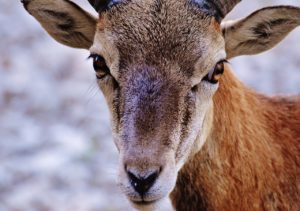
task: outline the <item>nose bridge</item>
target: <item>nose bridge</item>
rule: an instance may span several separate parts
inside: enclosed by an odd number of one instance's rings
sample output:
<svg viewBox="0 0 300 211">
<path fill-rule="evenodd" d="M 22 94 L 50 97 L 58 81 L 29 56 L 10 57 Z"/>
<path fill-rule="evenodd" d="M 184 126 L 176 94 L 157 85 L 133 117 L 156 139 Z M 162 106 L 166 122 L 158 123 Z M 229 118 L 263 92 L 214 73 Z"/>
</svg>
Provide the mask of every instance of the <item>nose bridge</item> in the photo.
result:
<svg viewBox="0 0 300 211">
<path fill-rule="evenodd" d="M 156 182 L 165 171 L 171 165 L 170 160 L 172 149 L 170 146 L 173 141 L 169 140 L 178 118 L 178 92 L 177 87 L 173 85 L 167 74 L 154 68 L 145 67 L 136 71 L 132 71 L 124 89 L 124 102 L 122 122 L 122 144 L 121 157 L 123 168 L 131 185 L 136 192 L 142 197 L 150 191 L 154 189 Z"/>
<path fill-rule="evenodd" d="M 141 135 L 150 139 L 167 139 L 169 138 L 162 134 L 167 134 L 176 120 L 176 116 L 178 107 L 178 89 L 169 78 L 167 74 L 154 68 L 145 67 L 137 71 L 132 76 L 127 83 L 126 92 L 124 107 L 124 123 L 125 133 L 132 134 L 127 137 L 140 139 Z"/>
<path fill-rule="evenodd" d="M 163 157 L 170 147 L 170 137 L 177 120 L 177 100 L 178 102 L 177 89 L 172 84 L 167 75 L 153 68 L 146 68 L 138 69 L 129 79 L 126 83 L 129 87 L 125 87 L 124 110 L 122 121 L 122 140 L 124 151 L 124 164 L 132 168 L 133 173 L 139 172 L 147 176 L 149 170 L 152 172 L 157 171 L 160 167 L 164 165 L 163 161 Z"/>
</svg>

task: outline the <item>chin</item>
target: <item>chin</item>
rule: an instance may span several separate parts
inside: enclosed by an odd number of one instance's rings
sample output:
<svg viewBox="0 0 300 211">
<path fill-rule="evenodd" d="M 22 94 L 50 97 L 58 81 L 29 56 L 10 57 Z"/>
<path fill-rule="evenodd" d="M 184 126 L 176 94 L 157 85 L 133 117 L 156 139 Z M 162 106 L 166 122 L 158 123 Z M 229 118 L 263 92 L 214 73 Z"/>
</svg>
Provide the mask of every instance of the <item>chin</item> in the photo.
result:
<svg viewBox="0 0 300 211">
<path fill-rule="evenodd" d="M 150 202 L 135 202 L 131 201 L 132 206 L 139 211 L 170 211 L 174 210 L 171 203 L 170 199 L 167 197 L 154 201 Z"/>
</svg>

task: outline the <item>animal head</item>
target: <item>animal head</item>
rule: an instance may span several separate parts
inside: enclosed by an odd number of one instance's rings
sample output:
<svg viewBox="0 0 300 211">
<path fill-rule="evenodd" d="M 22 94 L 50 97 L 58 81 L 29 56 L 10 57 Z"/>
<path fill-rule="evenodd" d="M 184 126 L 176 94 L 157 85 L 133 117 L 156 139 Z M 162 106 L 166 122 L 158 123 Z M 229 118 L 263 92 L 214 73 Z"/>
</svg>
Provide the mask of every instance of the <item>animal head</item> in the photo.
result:
<svg viewBox="0 0 300 211">
<path fill-rule="evenodd" d="M 211 0 L 114 0 L 108 1 L 88 0 L 100 15 L 96 18 L 68 0 L 23 0 L 26 9 L 36 18 L 52 37 L 61 43 L 72 47 L 90 49 L 98 84 L 104 94 L 111 113 L 114 140 L 120 154 L 119 171 L 119 185 L 131 202 L 138 208 L 153 206 L 168 196 L 175 186 L 177 174 L 184 164 L 199 151 L 207 139 L 213 126 L 213 96 L 218 90 L 219 80 L 223 73 L 226 60 L 241 55 L 258 54 L 271 48 L 284 38 L 290 31 L 300 24 L 300 10 L 294 7 L 284 6 L 264 8 L 240 20 L 222 23 L 223 19 L 240 0 L 217 1 Z"/>
</svg>

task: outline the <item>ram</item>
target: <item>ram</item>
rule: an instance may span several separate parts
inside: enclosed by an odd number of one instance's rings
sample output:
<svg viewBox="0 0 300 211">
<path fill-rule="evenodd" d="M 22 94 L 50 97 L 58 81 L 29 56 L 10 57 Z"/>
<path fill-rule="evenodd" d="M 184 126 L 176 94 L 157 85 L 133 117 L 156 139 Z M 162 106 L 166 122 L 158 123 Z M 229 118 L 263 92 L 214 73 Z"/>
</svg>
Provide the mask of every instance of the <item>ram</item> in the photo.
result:
<svg viewBox="0 0 300 211">
<path fill-rule="evenodd" d="M 88 0 L 100 16 L 94 17 L 69 0 L 22 0 L 26 10 L 38 20 L 51 36 L 59 42 L 71 47 L 89 49 L 91 54 L 98 84 L 104 94 L 111 113 L 114 140 L 120 155 L 118 179 L 120 188 L 138 210 L 158 210 L 170 198 L 174 209 L 181 211 L 212 210 L 300 210 L 300 97 L 267 97 L 254 92 L 237 79 L 226 61 L 236 56 L 257 54 L 270 49 L 278 43 L 291 31 L 300 24 L 300 9 L 292 6 L 278 6 L 261 9 L 242 19 L 228 22 L 222 22 L 223 18 L 241 1 L 235 0 L 116 0 L 109 1 L 97 0 Z"/>
</svg>

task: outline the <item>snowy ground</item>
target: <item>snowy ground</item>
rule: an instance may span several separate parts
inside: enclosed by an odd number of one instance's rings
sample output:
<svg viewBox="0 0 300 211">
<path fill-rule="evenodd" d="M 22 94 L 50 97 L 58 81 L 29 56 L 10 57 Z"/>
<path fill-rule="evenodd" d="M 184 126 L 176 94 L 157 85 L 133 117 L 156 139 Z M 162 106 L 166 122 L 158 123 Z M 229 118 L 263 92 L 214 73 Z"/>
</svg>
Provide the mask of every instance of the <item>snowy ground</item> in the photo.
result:
<svg viewBox="0 0 300 211">
<path fill-rule="evenodd" d="M 25 12 L 18 0 L 0 0 L 0 154 L 0 211 L 54 210 L 59 211 L 96 211 L 131 210 L 126 200 L 122 195 L 116 185 L 116 177 L 117 153 L 111 139 L 108 112 L 102 95 L 96 87 L 90 62 L 84 60 L 88 55 L 87 51 L 75 50 L 62 46 L 54 41 L 44 32 L 36 21 Z M 231 64 L 241 79 L 250 86 L 262 92 L 270 94 L 279 93 L 297 93 L 300 89 L 300 29 L 297 29 L 280 45 L 271 51 L 258 56 L 236 58 Z M 242 3 L 231 16 L 239 17 L 265 5 L 280 3 L 291 4 L 300 6 L 300 2 L 296 0 L 282 1 L 271 1 L 249 0 Z M 81 3 L 86 1 L 76 0 Z"/>
</svg>

